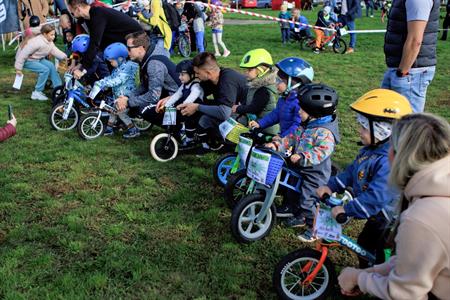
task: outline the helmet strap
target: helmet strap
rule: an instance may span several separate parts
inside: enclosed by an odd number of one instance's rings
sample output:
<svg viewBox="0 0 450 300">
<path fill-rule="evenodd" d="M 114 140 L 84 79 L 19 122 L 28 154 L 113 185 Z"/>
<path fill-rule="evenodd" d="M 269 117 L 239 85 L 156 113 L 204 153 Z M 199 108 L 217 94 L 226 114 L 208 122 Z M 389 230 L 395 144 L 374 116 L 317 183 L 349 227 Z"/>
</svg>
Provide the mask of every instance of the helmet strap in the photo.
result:
<svg viewBox="0 0 450 300">
<path fill-rule="evenodd" d="M 270 70 L 270 68 L 266 68 L 265 70 L 260 66 L 256 67 L 256 69 L 261 73 L 256 77 L 260 78 L 266 75 Z"/>
<path fill-rule="evenodd" d="M 292 82 L 292 78 L 290 75 L 288 78 L 288 82 L 286 91 L 282 94 L 286 96 L 291 92 L 291 91 L 297 88 L 303 84 L 301 82 L 297 83 L 292 86 L 291 87 Z"/>
</svg>

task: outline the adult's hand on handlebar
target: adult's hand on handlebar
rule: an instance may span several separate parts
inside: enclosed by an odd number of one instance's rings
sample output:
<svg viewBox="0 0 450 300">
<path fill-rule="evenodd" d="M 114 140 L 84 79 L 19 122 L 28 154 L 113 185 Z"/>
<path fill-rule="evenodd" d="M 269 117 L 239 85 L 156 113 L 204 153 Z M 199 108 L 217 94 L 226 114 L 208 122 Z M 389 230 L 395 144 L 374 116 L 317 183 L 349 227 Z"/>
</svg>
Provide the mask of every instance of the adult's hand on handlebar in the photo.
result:
<svg viewBox="0 0 450 300">
<path fill-rule="evenodd" d="M 294 154 L 290 156 L 290 160 L 293 164 L 297 164 L 298 162 L 301 158 L 301 156 L 297 154 Z"/>
<path fill-rule="evenodd" d="M 355 292 L 356 287 L 357 289 L 358 280 L 358 276 L 362 271 L 363 270 L 350 267 L 348 267 L 343 269 L 343 270 L 338 277 L 338 281 L 341 288 L 342 293 L 346 295 L 353 295 Z"/>
<path fill-rule="evenodd" d="M 128 97 L 122 96 L 121 96 L 115 100 L 115 104 L 118 111 L 119 112 L 120 112 L 124 111 L 127 107 Z"/>
<path fill-rule="evenodd" d="M 157 113 L 162 112 L 163 108 L 164 110 L 165 105 L 169 99 L 171 97 L 167 97 L 165 98 L 164 98 L 158 101 L 155 109 Z"/>
<path fill-rule="evenodd" d="M 316 193 L 321 200 L 325 195 L 331 195 L 332 193 L 331 189 L 327 186 L 323 186 L 319 187 L 316 191 Z"/>
</svg>

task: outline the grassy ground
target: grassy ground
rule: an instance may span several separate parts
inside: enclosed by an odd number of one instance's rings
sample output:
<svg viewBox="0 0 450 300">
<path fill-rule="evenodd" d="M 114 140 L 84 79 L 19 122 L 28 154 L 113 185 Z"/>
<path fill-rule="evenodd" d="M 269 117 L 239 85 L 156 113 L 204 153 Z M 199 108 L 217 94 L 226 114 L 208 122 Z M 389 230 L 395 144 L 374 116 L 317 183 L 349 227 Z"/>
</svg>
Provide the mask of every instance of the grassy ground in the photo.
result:
<svg viewBox="0 0 450 300">
<path fill-rule="evenodd" d="M 10 49 L 0 56 L 0 119 L 5 121 L 7 104 L 12 103 L 19 122 L 17 136 L 0 145 L 0 299 L 96 299 L 100 298 L 125 299 L 269 299 L 275 297 L 271 284 L 271 276 L 276 262 L 289 252 L 305 245 L 296 240 L 294 231 L 277 226 L 267 239 L 251 245 L 239 245 L 232 238 L 229 228 L 230 212 L 224 205 L 220 189 L 212 183 L 211 167 L 217 156 L 210 154 L 204 157 L 182 156 L 167 164 L 157 163 L 150 158 L 148 150 L 149 142 L 155 130 L 133 141 L 125 141 L 120 137 L 102 138 L 89 142 L 81 141 L 76 132 L 59 133 L 52 130 L 48 122 L 49 104 L 29 101 L 35 77 L 27 72 L 22 92 L 12 92 L 14 54 Z M 230 57 L 219 61 L 222 65 L 237 68 L 241 56 L 251 48 L 265 47 L 273 54 L 275 61 L 287 56 L 301 56 L 314 66 L 317 80 L 335 87 L 340 93 L 339 116 L 343 142 L 337 149 L 334 159 L 340 166 L 349 163 L 357 152 L 356 124 L 347 106 L 364 92 L 379 86 L 385 66 L 382 34 L 359 35 L 357 51 L 352 55 L 338 55 L 328 52 L 316 56 L 309 52 L 300 52 L 298 45 L 281 46 L 278 26 L 274 25 L 226 26 L 224 40 L 233 53 Z M 439 42 L 437 73 L 428 91 L 426 110 L 450 118 L 448 77 L 450 73 L 450 42 Z M 339 265 L 355 264 L 355 257 L 341 250 L 332 252 L 332 260 Z M 357 20 L 358 28 L 382 28 L 379 18 Z M 358 224 L 353 223 L 347 229 L 351 235 L 357 235 Z"/>
</svg>

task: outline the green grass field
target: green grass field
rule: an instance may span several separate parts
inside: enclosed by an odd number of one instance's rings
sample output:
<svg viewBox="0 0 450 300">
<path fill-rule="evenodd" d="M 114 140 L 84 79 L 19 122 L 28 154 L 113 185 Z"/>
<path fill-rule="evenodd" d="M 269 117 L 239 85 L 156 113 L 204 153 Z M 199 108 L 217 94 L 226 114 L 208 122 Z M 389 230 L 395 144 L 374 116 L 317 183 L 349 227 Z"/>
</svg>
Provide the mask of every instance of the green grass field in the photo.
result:
<svg viewBox="0 0 450 300">
<path fill-rule="evenodd" d="M 36 76 L 27 72 L 23 90 L 15 93 L 11 88 L 14 78 L 14 54 L 11 48 L 0 55 L 0 121 L 6 121 L 7 104 L 12 103 L 18 120 L 18 135 L 0 145 L 0 299 L 275 299 L 271 278 L 275 264 L 286 254 L 305 245 L 295 239 L 295 231 L 277 226 L 268 238 L 250 245 L 239 245 L 229 233 L 230 212 L 225 205 L 219 188 L 213 184 L 211 168 L 217 156 L 213 153 L 200 158 L 187 155 L 165 164 L 155 162 L 150 156 L 148 149 L 151 138 L 158 130 L 147 133 L 136 140 L 124 141 L 120 136 L 100 138 L 90 142 L 82 141 L 75 131 L 63 133 L 52 130 L 48 121 L 50 104 L 29 100 Z M 300 51 L 298 44 L 282 46 L 278 24 L 258 25 L 225 26 L 224 40 L 232 52 L 231 57 L 218 59 L 223 66 L 236 68 L 245 51 L 260 47 L 268 49 L 276 60 L 289 56 L 301 56 L 314 66 L 317 82 L 324 82 L 337 89 L 340 96 L 339 112 L 342 143 L 338 146 L 334 159 L 337 164 L 345 167 L 357 153 L 357 126 L 348 105 L 365 92 L 379 86 L 385 69 L 383 49 L 383 34 L 366 34 L 358 36 L 357 51 L 352 55 L 338 55 L 328 51 L 319 55 Z M 438 41 L 438 71 L 428 90 L 426 110 L 450 119 L 449 99 L 450 43 Z M 355 264 L 355 257 L 347 252 L 339 250 L 331 252 L 331 259 L 339 266 Z M 383 28 L 378 15 L 373 19 L 364 18 L 357 21 L 357 28 Z M 346 229 L 350 235 L 356 236 L 361 223 L 352 222 Z M 208 49 L 212 49 L 211 37 L 208 32 Z"/>
</svg>

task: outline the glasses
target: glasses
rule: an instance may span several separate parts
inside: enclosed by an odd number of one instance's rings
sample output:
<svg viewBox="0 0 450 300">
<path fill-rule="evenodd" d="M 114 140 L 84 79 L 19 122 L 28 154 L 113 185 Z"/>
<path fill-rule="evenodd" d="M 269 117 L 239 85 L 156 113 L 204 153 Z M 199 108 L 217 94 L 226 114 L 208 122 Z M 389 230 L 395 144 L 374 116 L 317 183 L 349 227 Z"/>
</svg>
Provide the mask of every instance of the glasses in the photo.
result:
<svg viewBox="0 0 450 300">
<path fill-rule="evenodd" d="M 128 50 L 135 48 L 141 47 L 139 46 L 130 46 L 128 45 L 126 46 Z"/>
</svg>

